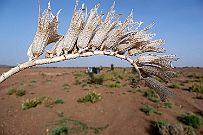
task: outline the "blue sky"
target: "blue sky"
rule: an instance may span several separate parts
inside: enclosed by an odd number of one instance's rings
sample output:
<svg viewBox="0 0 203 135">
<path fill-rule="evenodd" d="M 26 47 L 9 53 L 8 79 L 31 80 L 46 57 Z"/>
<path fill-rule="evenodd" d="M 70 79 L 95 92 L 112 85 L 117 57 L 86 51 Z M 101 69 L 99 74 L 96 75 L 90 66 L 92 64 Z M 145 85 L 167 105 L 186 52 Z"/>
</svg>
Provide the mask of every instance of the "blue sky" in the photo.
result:
<svg viewBox="0 0 203 135">
<path fill-rule="evenodd" d="M 166 42 L 164 46 L 167 50 L 167 54 L 176 54 L 180 59 L 172 64 L 176 66 L 199 66 L 203 67 L 203 0 L 116 0 L 116 8 L 117 12 L 123 14 L 121 21 L 130 13 L 131 9 L 134 9 L 134 16 L 135 20 L 144 22 L 143 27 L 154 21 L 156 24 L 152 30 L 152 31 L 158 35 L 154 38 L 163 38 Z M 0 60 L 0 64 L 13 65 L 27 61 L 27 50 L 32 41 L 37 28 L 37 0 L 0 0 Z M 98 65 L 108 66 L 112 63 L 116 66 L 128 66 L 130 65 L 126 62 L 116 58 L 104 56 L 97 56 L 95 57 L 83 58 L 50 65 L 51 66 L 100 66 Z M 52 9 L 54 14 L 56 13 L 58 9 L 62 9 L 61 13 L 59 17 L 60 18 L 59 33 L 64 34 L 67 30 L 72 14 L 75 2 L 75 0 L 51 0 Z M 105 13 L 114 1 L 112 0 L 79 0 L 80 4 L 85 3 L 89 10 L 91 8 L 98 2 L 102 3 L 100 9 Z M 47 7 L 48 0 L 41 0 L 41 11 Z"/>
</svg>

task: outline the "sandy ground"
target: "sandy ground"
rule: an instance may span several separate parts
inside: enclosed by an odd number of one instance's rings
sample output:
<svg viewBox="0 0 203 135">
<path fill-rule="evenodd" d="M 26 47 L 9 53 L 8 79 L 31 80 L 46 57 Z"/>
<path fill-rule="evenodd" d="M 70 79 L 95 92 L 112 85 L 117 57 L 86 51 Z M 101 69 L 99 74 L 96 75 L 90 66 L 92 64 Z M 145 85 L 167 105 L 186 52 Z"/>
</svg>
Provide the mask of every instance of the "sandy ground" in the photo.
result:
<svg viewBox="0 0 203 135">
<path fill-rule="evenodd" d="M 186 90 L 192 83 L 185 84 L 185 85 L 178 89 L 171 89 L 177 95 L 169 99 L 174 105 L 171 109 L 164 108 L 159 104 L 151 102 L 147 98 L 143 96 L 143 92 L 148 88 L 141 87 L 141 92 L 138 91 L 134 92 L 128 92 L 132 88 L 128 85 L 124 85 L 119 88 L 111 88 L 101 85 L 94 85 L 86 89 L 78 85 L 75 84 L 75 78 L 74 73 L 81 72 L 85 72 L 85 68 L 30 68 L 13 76 L 1 84 L 0 85 L 0 135 L 46 135 L 50 127 L 50 123 L 58 119 L 58 113 L 63 112 L 66 117 L 87 123 L 89 126 L 100 127 L 107 125 L 109 126 L 100 133 L 102 135 L 148 135 L 155 134 L 151 125 L 152 121 L 163 119 L 167 120 L 171 123 L 179 123 L 177 118 L 183 114 L 189 112 L 203 112 L 203 100 L 196 99 L 197 96 L 203 95 L 203 94 L 192 92 Z M 59 104 L 55 105 L 51 108 L 42 105 L 26 110 L 22 110 L 21 106 L 22 102 L 29 98 L 39 97 L 40 96 L 48 96 L 54 98 L 58 97 L 64 100 L 64 104 Z M 184 81 L 191 78 L 183 76 L 186 74 L 192 74 L 203 75 L 203 69 L 191 68 L 184 68 L 180 69 L 176 69 L 182 76 L 175 78 L 172 82 L 184 83 Z M 102 94 L 103 99 L 96 103 L 78 103 L 77 99 L 82 96 L 86 95 L 88 91 L 95 91 Z M 152 106 L 162 113 L 162 115 L 152 114 L 148 116 L 139 109 L 145 105 L 150 105 Z M 23 88 L 27 93 L 21 97 L 14 95 L 8 95 L 8 89 L 12 87 L 15 88 Z M 63 84 L 70 84 L 68 91 L 64 91 Z M 10 68 L 0 68 L 0 73 L 7 71 Z M 203 125 L 197 130 L 203 134 Z"/>
</svg>

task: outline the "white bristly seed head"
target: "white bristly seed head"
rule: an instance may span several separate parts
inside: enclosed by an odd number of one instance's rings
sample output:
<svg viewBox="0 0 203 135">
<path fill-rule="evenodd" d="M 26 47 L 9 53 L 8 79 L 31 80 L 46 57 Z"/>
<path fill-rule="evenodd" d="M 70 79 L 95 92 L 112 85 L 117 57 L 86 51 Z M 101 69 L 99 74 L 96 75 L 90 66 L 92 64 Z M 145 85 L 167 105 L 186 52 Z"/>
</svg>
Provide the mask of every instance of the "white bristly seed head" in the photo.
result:
<svg viewBox="0 0 203 135">
<path fill-rule="evenodd" d="M 50 1 L 48 4 L 48 8 L 41 15 L 39 7 L 38 28 L 33 41 L 31 45 L 28 50 L 27 54 L 30 60 L 38 58 L 44 51 L 46 46 L 51 43 L 55 42 L 55 44 L 51 50 L 47 51 L 46 57 L 53 57 L 60 56 L 66 54 L 64 58 L 66 59 L 66 55 L 76 53 L 80 56 L 84 52 L 96 55 L 96 51 L 106 55 L 110 54 L 114 56 L 119 56 L 131 62 L 131 63 L 136 69 L 139 73 L 140 78 L 145 80 L 146 84 L 151 88 L 155 89 L 162 100 L 174 94 L 167 88 L 158 81 L 153 78 L 158 77 L 165 81 L 169 81 L 171 77 L 175 77 L 175 73 L 172 70 L 173 66 L 170 64 L 177 59 L 174 55 L 159 55 L 156 53 L 164 53 L 165 49 L 161 47 L 165 42 L 161 39 L 153 39 L 156 35 L 149 30 L 154 26 L 154 22 L 143 29 L 140 30 L 140 26 L 144 23 L 142 22 L 138 22 L 133 20 L 133 10 L 124 22 L 119 21 L 120 15 L 116 13 L 115 8 L 115 1 L 110 8 L 106 16 L 99 12 L 99 8 L 100 4 L 96 5 L 91 9 L 89 15 L 84 3 L 78 10 L 79 1 L 77 0 L 75 6 L 71 21 L 67 32 L 62 36 L 58 34 L 58 17 L 60 10 L 58 12 L 55 17 L 51 11 Z M 131 60 L 131 56 L 137 56 L 135 61 Z M 155 53 L 154 55 L 150 53 Z"/>
<path fill-rule="evenodd" d="M 55 42 L 60 38 L 60 35 L 58 35 L 58 16 L 60 12 L 60 9 L 59 11 L 56 15 L 56 16 L 53 15 L 51 11 L 50 2 L 48 4 L 48 8 L 45 10 L 44 11 L 38 18 L 38 28 L 33 41 L 31 45 L 28 50 L 27 54 L 29 58 L 29 60 L 35 59 L 39 57 L 44 51 L 45 47 L 50 43 Z"/>
</svg>

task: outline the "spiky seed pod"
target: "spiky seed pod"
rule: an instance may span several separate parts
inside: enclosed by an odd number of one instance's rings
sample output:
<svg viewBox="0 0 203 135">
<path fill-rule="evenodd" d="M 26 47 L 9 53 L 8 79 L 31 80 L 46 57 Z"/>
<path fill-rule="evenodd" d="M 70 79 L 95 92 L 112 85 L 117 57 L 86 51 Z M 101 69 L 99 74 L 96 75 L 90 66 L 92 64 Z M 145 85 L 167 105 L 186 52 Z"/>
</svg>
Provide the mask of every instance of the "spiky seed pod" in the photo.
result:
<svg viewBox="0 0 203 135">
<path fill-rule="evenodd" d="M 58 16 L 61 10 L 59 10 L 56 15 L 53 19 L 49 26 L 49 31 L 50 29 L 49 33 L 49 37 L 48 44 L 55 42 L 57 42 L 62 36 L 63 35 L 59 35 L 58 32 L 58 22 L 59 24 Z"/>
<path fill-rule="evenodd" d="M 165 49 L 163 48 L 159 48 L 152 46 L 146 46 L 141 49 L 137 48 L 135 48 L 129 49 L 128 52 L 129 56 L 131 56 L 144 53 L 147 52 L 154 52 L 161 53 L 165 52 Z"/>
<path fill-rule="evenodd" d="M 148 26 L 142 30 L 140 31 L 138 31 L 138 29 L 142 23 L 143 22 L 136 22 L 132 21 L 132 22 L 126 29 L 127 32 L 125 32 L 118 45 L 117 46 L 117 50 L 122 51 L 127 51 L 128 49 L 128 53 L 130 56 L 135 55 L 138 53 L 151 52 L 149 51 L 156 52 L 163 52 L 163 49 L 158 47 L 159 46 L 163 44 L 163 40 L 156 40 L 152 41 L 151 39 L 156 35 L 152 33 L 147 33 L 150 28 L 154 25 L 154 23 Z M 120 44 L 122 45 L 119 45 Z M 123 46 L 124 45 L 126 46 Z"/>
<path fill-rule="evenodd" d="M 45 55 L 46 58 L 53 58 L 55 56 L 59 56 L 61 53 L 61 49 L 59 48 L 59 44 L 63 41 L 64 37 L 65 36 L 61 36 L 61 37 L 52 48 L 52 49 L 47 51 Z"/>
<path fill-rule="evenodd" d="M 47 52 L 49 54 L 55 56 L 60 56 L 62 53 L 72 51 L 74 47 L 77 40 L 78 36 L 80 32 L 83 28 L 85 21 L 85 15 L 83 6 L 80 10 L 77 10 L 78 2 L 77 0 L 76 3 L 73 14 L 68 31 L 64 36 L 65 37 L 60 38 L 59 42 L 56 43 L 52 48 L 52 49 Z"/>
<path fill-rule="evenodd" d="M 120 15 L 116 14 L 114 7 L 115 7 L 115 2 L 114 2 L 109 11 L 105 19 L 101 24 L 96 31 L 96 32 L 92 40 L 91 39 L 91 43 L 90 43 L 93 49 L 95 49 L 99 48 L 105 39 L 106 39 L 108 32 L 112 30 L 119 22 L 119 16 Z"/>
<path fill-rule="evenodd" d="M 138 30 L 138 29 L 141 25 L 143 22 L 137 22 L 133 21 L 133 17 L 132 15 L 132 19 L 131 21 L 127 26 L 123 32 L 121 33 L 122 35 L 120 39 L 119 40 L 119 44 L 126 43 L 130 43 L 136 39 L 135 36 L 139 31 Z"/>
<path fill-rule="evenodd" d="M 66 52 L 71 51 L 74 47 L 78 38 L 79 34 L 82 30 L 84 26 L 86 19 L 85 11 L 84 6 L 83 4 L 82 7 L 80 10 L 77 10 L 77 6 L 78 4 L 77 2 L 75 8 L 73 15 L 69 28 L 68 32 L 67 33 L 64 37 L 63 41 L 60 44 L 59 42 L 59 46 L 58 50 L 61 50 L 62 49 L 66 51 Z M 62 46 L 61 48 L 59 47 Z M 61 44 L 63 45 L 60 45 Z"/>
<path fill-rule="evenodd" d="M 128 53 L 129 56 L 130 54 L 130 56 L 139 54 L 143 53 L 143 49 L 145 45 L 146 47 L 147 43 L 148 45 L 150 41 L 139 41 L 139 38 L 136 42 L 135 40 L 131 42 L 132 45 L 127 49 Z"/>
<path fill-rule="evenodd" d="M 167 97 L 176 95 L 168 89 L 170 88 L 168 88 L 160 83 L 160 82 L 153 78 L 149 77 L 145 78 L 144 78 L 146 85 L 151 88 L 155 90 L 155 91 L 159 96 L 162 102 L 163 101 L 166 99 L 167 99 Z"/>
<path fill-rule="evenodd" d="M 155 59 L 154 61 L 155 65 L 157 62 L 157 64 L 162 66 L 166 68 L 173 68 L 172 63 L 171 65 L 172 61 L 176 61 L 177 59 L 175 55 L 166 55 L 159 58 L 160 59 Z"/>
<path fill-rule="evenodd" d="M 140 44 L 136 46 L 136 45 L 132 48 L 128 50 L 128 53 L 130 56 L 138 54 L 138 52 L 141 53 L 150 52 L 154 52 L 161 53 L 165 52 L 165 49 L 163 48 L 158 47 L 163 44 L 163 40 L 159 39 L 159 40 L 150 41 L 146 42 L 147 41 L 141 42 L 139 42 L 135 44 Z"/>
<path fill-rule="evenodd" d="M 123 35 L 123 33 L 128 26 L 133 20 L 133 12 L 131 12 L 131 13 L 127 18 L 124 23 L 121 23 L 116 26 L 118 27 L 115 27 L 112 31 L 108 33 L 108 35 L 107 39 L 103 42 L 102 47 L 102 48 L 109 49 L 115 48 L 117 44 L 118 46 L 120 39 Z"/>
<path fill-rule="evenodd" d="M 138 65 L 151 64 L 157 65 L 161 67 L 168 68 L 172 68 L 171 62 L 174 61 L 175 61 L 178 59 L 174 56 L 176 55 L 165 55 L 161 56 L 157 55 L 147 55 L 145 56 L 141 56 L 137 58 L 136 62 Z"/>
<path fill-rule="evenodd" d="M 128 39 L 128 41 L 123 42 L 117 45 L 116 48 L 117 51 L 123 51 L 128 52 L 128 55 L 132 56 L 131 51 L 132 50 L 134 55 L 137 54 L 138 54 L 142 53 L 142 47 L 150 41 L 146 41 L 138 42 L 140 41 L 135 41 L 135 39 Z"/>
<path fill-rule="evenodd" d="M 149 26 L 144 29 L 145 30 L 138 31 L 138 28 L 141 26 L 142 22 L 137 22 L 131 21 L 133 22 L 129 24 L 124 33 L 123 31 L 123 35 L 120 39 L 120 40 L 119 44 L 116 47 L 117 51 L 128 51 L 128 53 L 130 56 L 135 55 L 141 53 L 147 52 L 152 50 L 154 52 L 164 52 L 159 48 L 156 47 L 164 42 L 159 42 L 163 40 L 156 40 L 152 41 L 151 39 L 156 35 L 152 33 L 147 33 L 147 29 L 148 31 L 150 27 Z M 152 27 L 151 24 L 150 26 Z"/>
<path fill-rule="evenodd" d="M 167 81 L 171 80 L 169 79 L 175 77 L 175 74 L 176 76 L 175 72 L 169 70 L 165 70 L 162 68 L 149 65 L 145 65 L 143 66 L 142 66 L 141 70 L 146 74 L 152 77 L 152 76 L 156 76 L 167 82 Z"/>
<path fill-rule="evenodd" d="M 49 43 L 56 42 L 60 37 L 57 32 L 58 28 L 58 16 L 60 12 L 60 9 L 58 12 L 55 17 L 51 12 L 50 1 L 48 4 L 48 9 L 44 10 L 43 14 L 38 16 L 38 28 L 33 41 L 31 45 L 28 50 L 27 54 L 29 58 L 29 60 L 35 59 L 39 57 L 44 51 L 45 48 Z"/>
<path fill-rule="evenodd" d="M 98 3 L 92 10 L 91 8 L 90 14 L 84 27 L 84 28 L 79 34 L 77 42 L 77 46 L 79 49 L 83 49 L 87 47 L 90 41 L 95 33 L 95 31 L 99 24 L 101 23 L 102 19 L 102 15 L 99 15 L 98 13 L 98 9 L 100 5 Z"/>
<path fill-rule="evenodd" d="M 130 47 L 131 46 L 133 45 L 130 43 L 121 43 L 123 44 L 118 44 L 116 48 L 116 51 L 121 52 L 126 52 L 126 49 Z"/>
<path fill-rule="evenodd" d="M 164 41 L 161 39 L 157 39 L 159 40 L 151 40 L 150 39 L 149 44 L 145 45 L 142 49 L 144 50 L 141 52 L 145 53 L 143 52 L 156 52 L 161 53 L 165 52 L 165 49 L 164 48 L 160 48 L 160 46 L 164 44 Z"/>
<path fill-rule="evenodd" d="M 115 48 L 116 52 L 117 51 L 125 52 L 131 48 L 133 48 L 138 41 L 137 37 L 135 36 L 138 32 L 138 28 L 141 26 L 142 22 L 136 22 L 132 21 L 128 26 L 126 29 L 126 31 L 121 34 L 123 34 L 121 38 L 120 37 L 118 45 Z"/>
</svg>

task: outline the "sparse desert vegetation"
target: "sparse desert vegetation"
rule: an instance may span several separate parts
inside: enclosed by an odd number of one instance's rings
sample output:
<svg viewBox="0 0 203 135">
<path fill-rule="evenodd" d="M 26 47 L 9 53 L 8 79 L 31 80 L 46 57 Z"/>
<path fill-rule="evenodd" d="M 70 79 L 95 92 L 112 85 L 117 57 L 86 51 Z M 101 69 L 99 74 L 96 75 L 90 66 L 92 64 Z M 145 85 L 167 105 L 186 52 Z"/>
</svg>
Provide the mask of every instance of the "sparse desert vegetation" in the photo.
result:
<svg viewBox="0 0 203 135">
<path fill-rule="evenodd" d="M 100 93 L 97 93 L 93 91 L 94 92 L 89 92 L 88 94 L 84 96 L 79 98 L 77 101 L 83 103 L 90 102 L 91 103 L 95 103 L 103 99 L 102 98 L 102 97 Z"/>
<path fill-rule="evenodd" d="M 26 99 L 22 104 L 22 109 L 25 110 L 36 107 L 39 103 L 40 105 L 42 101 L 38 98 L 35 98 L 31 99 Z"/>
<path fill-rule="evenodd" d="M 0 134 L 8 135 L 12 135 L 11 128 L 15 129 L 16 133 L 29 135 L 44 134 L 50 135 L 75 134 L 98 134 L 105 135 L 114 134 L 121 135 L 125 134 L 132 135 L 136 134 L 145 135 L 156 135 L 166 133 L 166 132 L 171 134 L 175 131 L 180 134 L 189 135 L 198 135 L 203 133 L 203 126 L 202 121 L 203 107 L 202 100 L 203 94 L 201 91 L 202 83 L 203 69 L 188 68 L 176 69 L 179 73 L 177 77 L 173 79 L 167 84 L 176 95 L 163 102 L 159 98 L 156 92 L 152 89 L 150 89 L 141 83 L 138 87 L 133 87 L 131 83 L 136 83 L 136 74 L 132 68 L 120 68 L 114 67 L 114 69 L 103 67 L 100 73 L 91 76 L 86 72 L 86 68 L 37 68 L 29 69 L 10 80 L 6 81 L 0 85 L 0 98 L 1 102 L 0 107 Z M 6 69 L 0 68 L 1 73 Z M 36 127 L 31 125 L 38 125 Z"/>
<path fill-rule="evenodd" d="M 26 92 L 23 88 L 9 88 L 7 92 L 8 95 L 13 95 L 14 94 L 19 97 L 22 96 L 23 96 L 27 93 Z"/>
<path fill-rule="evenodd" d="M 179 116 L 179 120 L 183 123 L 188 126 L 190 126 L 194 128 L 199 128 L 203 121 L 202 122 L 202 117 L 196 114 L 192 114 L 188 113 L 189 114 L 185 114 L 180 117 Z"/>
<path fill-rule="evenodd" d="M 180 124 L 172 124 L 170 123 L 166 120 L 160 119 L 162 120 L 154 121 L 152 123 L 152 127 L 154 128 L 155 134 L 160 135 L 196 135 L 196 133 L 194 129 L 192 127 L 188 126 L 184 126 Z"/>
<path fill-rule="evenodd" d="M 149 115 L 155 113 L 159 115 L 163 114 L 162 113 L 158 111 L 153 107 L 149 105 L 144 105 L 141 109 L 141 111 L 145 113 L 147 115 Z"/>
<path fill-rule="evenodd" d="M 163 103 L 163 107 L 166 108 L 172 108 L 173 106 L 173 104 L 169 101 L 167 101 Z"/>
<path fill-rule="evenodd" d="M 16 88 L 12 88 L 12 87 L 8 89 L 7 94 L 10 95 L 14 94 L 16 92 Z"/>
<path fill-rule="evenodd" d="M 147 90 L 144 94 L 145 97 L 149 100 L 153 102 L 159 102 L 158 96 L 157 95 L 155 91 L 151 89 L 149 90 Z"/>
<path fill-rule="evenodd" d="M 81 121 L 72 119 L 65 117 L 63 113 L 61 115 L 60 113 L 58 120 L 53 122 L 51 125 L 52 126 L 49 130 L 48 128 L 48 135 L 61 135 L 78 134 L 89 134 L 94 133 L 92 134 L 97 134 L 101 133 L 104 129 L 108 128 L 108 125 L 106 125 L 103 127 L 92 127 L 88 125 L 88 124 Z"/>
<path fill-rule="evenodd" d="M 193 84 L 190 88 L 189 86 L 189 91 L 194 92 L 196 92 L 203 93 L 203 85 L 201 84 L 195 84 L 197 83 Z"/>
<path fill-rule="evenodd" d="M 70 85 L 68 83 L 64 83 L 63 85 L 63 89 L 65 92 L 69 92 L 70 89 Z"/>
<path fill-rule="evenodd" d="M 16 96 L 23 96 L 27 93 L 26 92 L 24 89 L 20 88 L 21 89 L 17 89 L 16 92 Z"/>
<path fill-rule="evenodd" d="M 22 105 L 22 109 L 25 110 L 36 107 L 41 104 L 42 104 L 46 107 L 53 107 L 55 103 L 56 104 L 62 104 L 65 102 L 60 98 L 58 98 L 54 99 L 50 97 L 43 96 L 41 97 L 36 97 L 31 99 L 27 99 L 24 101 L 23 101 Z"/>
<path fill-rule="evenodd" d="M 180 84 L 176 83 L 171 83 L 173 84 L 169 85 L 169 88 L 179 89 L 180 88 Z"/>
<path fill-rule="evenodd" d="M 169 124 L 168 121 L 164 120 L 157 120 L 159 121 L 155 121 L 152 123 L 153 127 L 158 128 L 158 129 L 168 125 Z"/>
<path fill-rule="evenodd" d="M 142 111 L 147 115 L 149 115 L 156 112 L 156 110 L 151 106 L 145 105 L 142 109 L 141 107 L 141 111 Z"/>
</svg>

